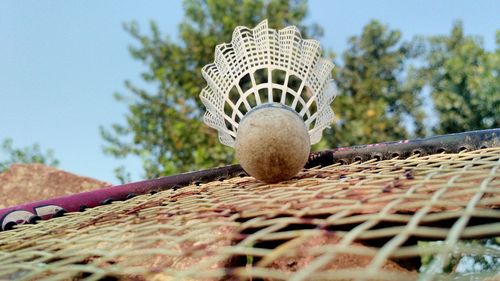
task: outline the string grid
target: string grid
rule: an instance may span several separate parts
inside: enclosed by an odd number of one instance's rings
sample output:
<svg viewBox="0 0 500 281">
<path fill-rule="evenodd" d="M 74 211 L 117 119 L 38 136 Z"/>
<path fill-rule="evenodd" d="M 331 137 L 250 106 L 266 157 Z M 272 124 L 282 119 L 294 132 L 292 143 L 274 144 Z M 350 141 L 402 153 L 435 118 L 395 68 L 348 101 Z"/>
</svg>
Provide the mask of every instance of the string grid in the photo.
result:
<svg viewBox="0 0 500 281">
<path fill-rule="evenodd" d="M 145 195 L 40 222 L 35 225 L 21 225 L 12 230 L 0 232 L 0 280 L 280 280 L 440 280 L 444 279 L 467 280 L 498 277 L 500 254 L 498 239 L 500 235 L 500 147 L 449 154 L 438 154 L 380 161 L 372 160 L 344 165 L 338 164 L 304 170 L 294 179 L 276 184 L 264 184 L 250 177 L 239 177 Z M 457 260 L 481 256 L 487 261 L 493 260 L 493 270 L 469 270 Z"/>
</svg>

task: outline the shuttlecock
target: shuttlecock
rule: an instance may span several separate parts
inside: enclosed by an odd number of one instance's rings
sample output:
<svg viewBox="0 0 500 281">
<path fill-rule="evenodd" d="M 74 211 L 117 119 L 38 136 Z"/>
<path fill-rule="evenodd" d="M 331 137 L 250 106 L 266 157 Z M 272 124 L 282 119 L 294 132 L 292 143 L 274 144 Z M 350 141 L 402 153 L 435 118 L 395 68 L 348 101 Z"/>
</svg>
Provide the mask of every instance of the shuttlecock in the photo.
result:
<svg viewBox="0 0 500 281">
<path fill-rule="evenodd" d="M 299 30 L 293 25 L 278 31 L 268 28 L 267 19 L 252 29 L 240 26 L 234 30 L 231 42 L 216 46 L 214 63 L 207 65 L 201 70 L 207 84 L 199 96 L 207 109 L 203 121 L 209 126 L 218 130 L 220 142 L 236 149 L 236 158 L 247 173 L 260 180 L 272 183 L 292 178 L 304 167 L 309 155 L 311 145 L 320 141 L 324 129 L 330 125 L 334 116 L 330 105 L 335 96 L 335 92 L 331 78 L 332 62 L 321 57 L 321 48 L 318 41 L 302 38 Z"/>
</svg>

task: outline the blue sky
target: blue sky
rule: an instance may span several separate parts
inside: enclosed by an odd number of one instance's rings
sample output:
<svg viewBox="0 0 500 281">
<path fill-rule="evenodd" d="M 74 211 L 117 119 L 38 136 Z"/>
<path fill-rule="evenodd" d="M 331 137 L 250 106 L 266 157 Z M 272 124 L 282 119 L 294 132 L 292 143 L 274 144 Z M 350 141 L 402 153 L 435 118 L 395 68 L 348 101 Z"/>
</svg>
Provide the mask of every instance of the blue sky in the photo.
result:
<svg viewBox="0 0 500 281">
<path fill-rule="evenodd" d="M 126 78 L 138 82 L 143 66 L 130 57 L 126 47 L 134 41 L 122 28 L 122 23 L 136 20 L 145 31 L 150 20 L 156 20 L 163 33 L 175 39 L 177 35 L 177 26 L 183 17 L 182 1 L 100 1 L 96 0 L 80 1 L 34 1 L 0 1 L 0 140 L 9 137 L 13 138 L 15 146 L 26 146 L 37 142 L 45 149 L 53 149 L 62 169 L 114 183 L 113 168 L 123 163 L 132 172 L 133 180 L 141 179 L 141 165 L 137 159 L 116 160 L 102 153 L 103 142 L 98 129 L 100 125 L 108 126 L 117 122 L 123 123 L 126 106 L 113 100 L 113 92 L 125 92 L 123 82 Z M 310 1 L 309 21 L 318 22 L 325 30 L 325 35 L 321 40 L 324 47 L 333 49 L 337 54 L 345 49 L 347 37 L 358 33 L 370 19 L 377 19 L 393 28 L 400 29 L 407 40 L 415 35 L 448 34 L 454 20 L 463 20 L 466 33 L 483 36 L 486 49 L 495 49 L 495 31 L 500 28 L 500 1 L 417 0 L 411 1 L 388 0 L 372 1 L 323 1 Z"/>
</svg>

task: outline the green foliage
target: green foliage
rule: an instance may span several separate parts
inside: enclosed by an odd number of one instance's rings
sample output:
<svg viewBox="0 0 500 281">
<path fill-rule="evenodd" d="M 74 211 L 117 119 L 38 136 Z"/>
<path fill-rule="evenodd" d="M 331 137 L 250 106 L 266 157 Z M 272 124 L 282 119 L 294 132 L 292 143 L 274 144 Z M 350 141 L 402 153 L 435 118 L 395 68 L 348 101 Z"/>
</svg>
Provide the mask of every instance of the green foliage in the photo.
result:
<svg viewBox="0 0 500 281">
<path fill-rule="evenodd" d="M 415 134 L 421 137 L 424 133 L 423 114 L 419 95 L 423 82 L 406 78 L 412 70 L 407 68 L 405 64 L 410 59 L 415 58 L 418 54 L 409 43 L 402 42 L 400 31 L 392 30 L 377 21 L 371 21 L 363 30 L 360 36 L 354 36 L 349 39 L 349 46 L 343 55 L 344 65 L 337 64 L 334 77 L 340 90 L 333 106 L 337 119 L 332 131 L 327 131 L 325 141 L 329 147 L 344 146 L 366 143 L 380 142 L 406 138 L 410 135 L 406 128 L 409 119 L 414 124 Z"/>
<path fill-rule="evenodd" d="M 419 250 L 426 254 L 421 254 L 421 263 L 420 272 L 426 274 L 438 274 L 442 273 L 447 274 L 455 274 L 455 276 L 470 276 L 474 273 L 485 273 L 489 272 L 494 273 L 499 272 L 500 268 L 500 257 L 493 255 L 500 245 L 500 237 L 475 240 L 463 240 L 459 241 L 454 245 L 454 249 L 444 258 L 438 254 L 440 250 L 445 247 L 444 241 L 418 241 Z"/>
<path fill-rule="evenodd" d="M 271 27 L 280 28 L 291 24 L 299 26 L 305 35 L 317 37 L 321 35 L 321 29 L 314 25 L 304 25 L 303 21 L 307 13 L 306 1 L 265 0 L 255 1 L 234 1 L 192 0 L 184 2 L 185 17 L 180 26 L 180 40 L 176 41 L 163 36 L 155 23 L 151 23 L 149 35 L 141 32 L 134 22 L 124 27 L 137 41 L 140 45 L 129 48 L 132 56 L 147 66 L 147 70 L 141 75 L 144 81 L 153 86 L 154 90 L 147 90 L 133 85 L 129 80 L 124 84 L 132 94 L 133 100 L 129 105 L 129 110 L 125 125 L 115 124 L 109 129 L 101 128 L 101 134 L 107 143 L 105 152 L 116 157 L 137 156 L 142 159 L 145 176 L 149 178 L 180 172 L 231 163 L 233 159 L 233 150 L 220 144 L 215 130 L 210 129 L 201 122 L 204 110 L 198 95 L 206 83 L 201 76 L 201 67 L 212 62 L 215 46 L 223 42 L 229 42 L 234 28 L 239 25 L 252 26 L 267 18 Z M 123 169 L 118 168 L 117 172 L 123 179 Z M 117 95 L 118 100 L 128 100 L 122 95 Z"/>
<path fill-rule="evenodd" d="M 30 146 L 22 148 L 13 148 L 13 140 L 9 138 L 3 140 L 1 147 L 3 154 L 7 159 L 0 161 L 0 172 L 7 170 L 12 164 L 19 163 L 39 163 L 52 166 L 59 166 L 59 161 L 54 158 L 54 154 L 52 150 L 48 150 L 45 152 L 43 152 L 38 144 L 34 144 Z"/>
<path fill-rule="evenodd" d="M 449 36 L 437 36 L 429 38 L 427 47 L 426 66 L 422 68 L 421 75 L 428 80 L 431 88 L 431 95 L 440 120 L 438 125 L 433 129 L 435 133 L 452 133 L 465 131 L 500 127 L 500 32 L 497 33 L 497 48 L 495 52 L 489 52 L 484 49 L 479 39 L 464 35 L 462 23 L 455 23 Z"/>
<path fill-rule="evenodd" d="M 493 52 L 485 51 L 477 39 L 464 35 L 460 24 L 455 25 L 450 36 L 440 36 L 408 42 L 402 41 L 400 31 L 391 29 L 377 21 L 370 21 L 359 35 L 350 38 L 348 48 L 342 55 L 342 61 L 337 61 L 334 76 L 339 92 L 333 106 L 337 117 L 331 129 L 325 131 L 323 140 L 314 149 L 320 149 L 425 136 L 429 130 L 422 104 L 429 101 L 422 96 L 423 87 L 428 85 L 440 122 L 433 132 L 444 133 L 498 127 L 500 120 L 500 80 L 498 76 L 500 64 L 500 48 Z M 315 24 L 306 25 L 307 5 L 306 0 L 223 0 L 185 0 L 184 5 L 185 16 L 179 27 L 179 40 L 173 40 L 161 34 L 157 25 L 152 21 L 149 32 L 142 32 L 136 23 L 126 24 L 125 28 L 136 41 L 136 45 L 130 47 L 131 56 L 147 66 L 141 77 L 147 86 L 139 87 L 128 81 L 124 82 L 131 95 L 116 94 L 117 101 L 128 102 L 129 111 L 124 124 L 115 124 L 108 128 L 101 128 L 101 134 L 106 142 L 105 153 L 120 158 L 132 155 L 142 158 L 145 177 L 149 178 L 232 163 L 234 151 L 219 143 L 216 131 L 203 124 L 202 119 L 205 110 L 198 95 L 206 84 L 201 75 L 201 67 L 213 61 L 215 45 L 230 41 L 234 28 L 239 25 L 252 27 L 267 18 L 271 27 L 279 29 L 289 25 L 297 25 L 305 37 L 319 39 L 323 30 Z M 114 170 L 121 182 L 129 181 L 130 176 L 122 166 Z M 327 55 L 334 59 L 334 53 L 329 51 Z M 500 31 L 496 39 L 500 46 Z"/>
</svg>

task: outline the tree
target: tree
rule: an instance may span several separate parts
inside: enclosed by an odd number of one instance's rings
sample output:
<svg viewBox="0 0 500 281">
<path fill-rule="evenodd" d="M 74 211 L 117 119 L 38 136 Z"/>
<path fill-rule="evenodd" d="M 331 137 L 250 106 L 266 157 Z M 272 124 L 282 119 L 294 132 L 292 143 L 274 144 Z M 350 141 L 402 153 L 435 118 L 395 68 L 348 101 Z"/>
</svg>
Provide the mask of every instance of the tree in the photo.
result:
<svg viewBox="0 0 500 281">
<path fill-rule="evenodd" d="M 3 153 L 7 159 L 0 161 L 0 173 L 8 169 L 12 164 L 19 163 L 39 163 L 52 166 L 59 166 L 59 161 L 54 158 L 54 154 L 52 150 L 48 150 L 45 152 L 43 152 L 38 144 L 34 144 L 30 146 L 22 148 L 13 148 L 13 140 L 9 138 L 3 140 L 1 148 Z"/>
<path fill-rule="evenodd" d="M 334 77 L 338 86 L 339 92 L 333 106 L 337 119 L 331 131 L 326 131 L 326 136 L 323 140 L 323 144 L 331 147 L 380 142 L 407 138 L 410 134 L 407 129 L 409 123 L 413 124 L 414 131 L 412 135 L 423 136 L 425 132 L 423 122 L 424 117 L 419 96 L 423 83 L 420 79 L 412 79 L 415 70 L 407 67 L 408 60 L 415 58 L 420 54 L 413 44 L 401 41 L 401 33 L 396 30 L 392 30 L 377 21 L 371 21 L 363 30 L 360 36 L 350 37 L 348 49 L 343 53 L 343 64 L 337 63 Z"/>
<path fill-rule="evenodd" d="M 455 23 L 449 36 L 436 36 L 429 38 L 427 46 L 426 64 L 421 68 L 421 75 L 426 78 L 430 87 L 435 109 L 439 117 L 439 124 L 432 130 L 436 133 L 452 133 L 465 131 L 500 127 L 500 30 L 497 34 L 497 49 L 493 52 L 489 52 L 483 48 L 479 38 L 464 35 L 462 23 Z"/>
<path fill-rule="evenodd" d="M 129 48 L 132 56 L 147 66 L 147 71 L 141 74 L 143 81 L 155 87 L 153 91 L 140 88 L 126 80 L 125 85 L 132 95 L 133 100 L 129 105 L 129 111 L 126 117 L 126 124 L 115 124 L 109 129 L 101 128 L 101 134 L 106 143 L 105 152 L 115 157 L 137 156 L 142 159 L 145 176 L 149 178 L 180 172 L 231 163 L 233 159 L 233 150 L 218 143 L 217 132 L 202 124 L 204 109 L 199 98 L 199 94 L 206 83 L 201 76 L 201 67 L 213 61 L 213 55 L 216 44 L 230 41 L 234 28 L 239 25 L 252 27 L 267 18 L 271 27 L 280 28 L 289 25 L 298 25 L 304 35 L 318 38 L 321 34 L 321 29 L 316 25 L 305 25 L 304 20 L 307 14 L 307 1 L 269 0 L 250 1 L 246 0 L 235 1 L 191 0 L 184 2 L 185 17 L 180 26 L 180 40 L 176 41 L 163 36 L 153 21 L 150 27 L 150 35 L 142 33 L 136 23 L 126 24 L 125 28 L 140 44 Z M 125 101 L 125 95 L 116 95 L 118 100 Z M 117 168 L 118 173 L 123 174 L 123 169 Z"/>
</svg>

